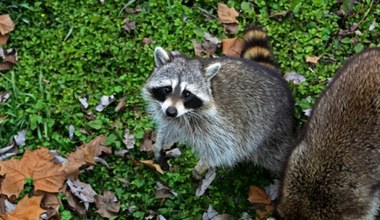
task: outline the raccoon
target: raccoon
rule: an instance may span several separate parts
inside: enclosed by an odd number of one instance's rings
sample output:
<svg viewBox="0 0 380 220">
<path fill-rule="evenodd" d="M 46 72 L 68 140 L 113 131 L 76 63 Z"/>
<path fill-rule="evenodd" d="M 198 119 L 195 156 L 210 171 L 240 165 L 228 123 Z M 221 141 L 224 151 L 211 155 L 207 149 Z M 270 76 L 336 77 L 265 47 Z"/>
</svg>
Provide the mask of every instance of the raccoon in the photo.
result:
<svg viewBox="0 0 380 220">
<path fill-rule="evenodd" d="M 199 156 L 198 171 L 202 174 L 207 168 L 220 166 L 231 167 L 242 161 L 251 161 L 264 167 L 277 175 L 286 162 L 286 157 L 293 142 L 295 122 L 293 113 L 294 107 L 294 102 L 287 83 L 275 67 L 267 41 L 266 33 L 260 29 L 253 26 L 245 30 L 245 49 L 241 56 L 251 59 L 224 57 L 211 59 L 191 58 L 179 53 L 170 53 L 159 47 L 154 50 L 155 68 L 142 90 L 143 96 L 148 102 L 148 110 L 158 125 L 158 133 L 154 151 L 160 165 L 167 169 L 168 167 L 161 150 L 175 142 L 181 141 L 192 147 L 193 151 Z"/>
<path fill-rule="evenodd" d="M 366 50 L 350 59 L 337 73 L 335 78 L 320 97 L 313 108 L 311 116 L 299 141 L 289 158 L 282 182 L 279 202 L 276 209 L 276 219 L 316 219 L 320 220 L 329 219 L 374 219 L 380 204 L 380 59 L 380 47 Z"/>
</svg>

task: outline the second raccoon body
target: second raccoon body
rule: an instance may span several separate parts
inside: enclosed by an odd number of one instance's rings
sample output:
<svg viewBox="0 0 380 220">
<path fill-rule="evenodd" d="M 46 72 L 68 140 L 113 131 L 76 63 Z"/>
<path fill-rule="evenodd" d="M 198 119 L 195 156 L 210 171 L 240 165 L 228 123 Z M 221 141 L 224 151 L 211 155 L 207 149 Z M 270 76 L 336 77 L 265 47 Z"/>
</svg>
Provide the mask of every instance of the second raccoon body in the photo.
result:
<svg viewBox="0 0 380 220">
<path fill-rule="evenodd" d="M 369 49 L 351 58 L 338 72 L 336 77 L 319 99 L 313 108 L 312 113 L 301 139 L 290 156 L 282 183 L 280 201 L 277 207 L 278 219 L 286 219 L 290 220 L 301 219 L 317 220 L 344 219 L 374 219 L 380 204 L 380 48 L 375 49 Z"/>
<path fill-rule="evenodd" d="M 200 163 L 207 167 L 228 166 L 233 166 L 242 161 L 251 161 L 264 167 L 278 175 L 284 165 L 294 138 L 294 120 L 293 113 L 294 103 L 287 83 L 275 69 L 244 59 L 226 57 L 214 59 L 189 58 L 183 55 L 169 53 L 160 48 L 156 48 L 155 53 L 156 67 L 143 89 L 144 98 L 149 101 L 148 110 L 154 118 L 158 125 L 158 134 L 155 149 L 155 156 L 162 162 L 161 148 L 178 141 L 183 141 L 188 145 L 192 147 L 194 152 L 200 157 Z M 262 63 L 274 66 L 267 59 L 262 59 Z M 246 43 L 246 48 L 255 46 L 251 43 Z M 260 56 L 266 58 L 258 52 L 256 58 Z"/>
</svg>

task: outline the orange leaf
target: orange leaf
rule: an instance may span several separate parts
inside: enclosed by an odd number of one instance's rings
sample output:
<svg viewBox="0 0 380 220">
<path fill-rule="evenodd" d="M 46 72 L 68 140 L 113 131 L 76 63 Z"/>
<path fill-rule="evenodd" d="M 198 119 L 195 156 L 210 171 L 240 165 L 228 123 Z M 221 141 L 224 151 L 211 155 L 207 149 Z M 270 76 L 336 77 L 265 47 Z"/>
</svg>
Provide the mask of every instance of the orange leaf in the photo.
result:
<svg viewBox="0 0 380 220">
<path fill-rule="evenodd" d="M 270 205 L 272 202 L 268 195 L 266 194 L 264 190 L 259 187 L 255 186 L 256 185 L 251 185 L 250 188 L 248 195 L 248 198 L 249 202 L 256 204 Z"/>
<path fill-rule="evenodd" d="M 235 38 L 223 39 L 222 42 L 222 48 L 223 54 L 224 54 L 228 56 L 239 57 L 244 45 L 244 40 L 236 37 Z"/>
<path fill-rule="evenodd" d="M 9 34 L 5 34 L 7 35 L 0 35 L 0 45 L 6 45 L 9 37 Z"/>
<path fill-rule="evenodd" d="M 239 16 L 239 14 L 234 8 L 230 8 L 226 5 L 222 3 L 218 3 L 218 9 L 217 13 L 218 15 L 218 19 L 219 23 L 225 24 L 229 24 L 233 23 L 237 24 L 239 23 L 236 19 L 237 16 Z"/>
<path fill-rule="evenodd" d="M 0 34 L 3 35 L 7 34 L 8 33 L 13 30 L 15 26 L 9 15 L 10 14 L 2 14 L 4 15 L 0 15 Z"/>
<path fill-rule="evenodd" d="M 12 213 L 6 213 L 4 216 L 5 220 L 31 220 L 40 219 L 40 215 L 47 211 L 40 207 L 41 199 L 42 201 L 42 196 L 34 196 L 30 198 L 28 196 L 24 196 L 18 203 L 15 209 Z"/>
<path fill-rule="evenodd" d="M 87 165 L 95 164 L 94 157 L 99 155 L 103 153 L 103 152 L 108 154 L 112 153 L 112 149 L 109 147 L 105 147 L 104 144 L 105 139 L 106 141 L 106 136 L 100 135 L 94 139 L 90 142 L 84 144 L 74 152 L 70 153 L 68 157 L 68 162 L 63 164 L 63 168 L 62 168 L 67 174 L 69 176 L 75 179 L 76 179 L 79 172 L 79 170 L 82 166 Z"/>
<path fill-rule="evenodd" d="M 161 174 L 163 174 L 164 173 L 159 164 L 154 164 L 153 160 L 140 160 L 141 163 L 145 165 L 149 168 L 158 172 Z"/>
<path fill-rule="evenodd" d="M 316 56 L 306 56 L 306 62 L 313 63 L 315 64 L 319 61 L 320 57 Z"/>
<path fill-rule="evenodd" d="M 0 161 L 0 175 L 5 176 L 4 180 L 3 180 L 1 189 L 2 193 L 10 197 L 14 196 L 18 197 L 23 188 L 25 179 L 29 177 L 33 178 L 34 189 L 49 192 L 58 192 L 66 178 L 66 174 L 61 171 L 61 164 L 54 164 L 54 157 L 47 148 L 41 148 L 33 151 L 26 150 L 22 158 L 19 160 L 13 158 L 6 161 Z"/>
</svg>

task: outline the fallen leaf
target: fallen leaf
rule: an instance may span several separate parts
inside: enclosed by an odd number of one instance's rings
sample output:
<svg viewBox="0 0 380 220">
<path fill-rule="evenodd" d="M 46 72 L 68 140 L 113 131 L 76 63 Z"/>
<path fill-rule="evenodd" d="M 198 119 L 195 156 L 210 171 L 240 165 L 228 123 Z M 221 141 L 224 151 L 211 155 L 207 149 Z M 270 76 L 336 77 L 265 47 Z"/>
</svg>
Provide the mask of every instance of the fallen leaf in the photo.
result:
<svg viewBox="0 0 380 220">
<path fill-rule="evenodd" d="M 13 30 L 15 26 L 12 20 L 9 15 L 10 14 L 2 14 L 4 15 L 0 15 L 0 34 L 3 35 L 7 34 L 8 33 Z"/>
<path fill-rule="evenodd" d="M 168 151 L 165 152 L 165 155 L 168 157 L 173 157 L 175 158 L 181 156 L 181 150 L 180 152 L 179 148 L 176 148 L 172 149 Z"/>
<path fill-rule="evenodd" d="M 7 35 L 0 35 L 0 47 L 2 45 L 6 45 L 9 38 L 9 34 L 5 34 Z"/>
<path fill-rule="evenodd" d="M 254 204 L 257 204 L 268 205 L 272 204 L 272 202 L 268 195 L 267 195 L 263 189 L 257 186 L 253 185 L 251 185 L 250 188 L 248 195 L 248 201 Z"/>
<path fill-rule="evenodd" d="M 114 95 L 108 96 L 103 95 L 100 100 L 99 104 L 95 107 L 96 111 L 101 112 L 110 104 L 115 100 L 115 99 Z"/>
<path fill-rule="evenodd" d="M 226 24 L 234 23 L 237 24 L 239 23 L 236 19 L 237 16 L 239 16 L 239 14 L 234 8 L 230 8 L 226 5 L 222 3 L 218 3 L 218 11 L 217 9 L 218 19 L 219 23 Z"/>
<path fill-rule="evenodd" d="M 196 192 L 196 196 L 198 196 L 198 197 L 203 195 L 211 183 L 212 183 L 216 176 L 216 169 L 214 168 L 209 168 L 204 178 L 201 182 L 199 186 L 197 187 Z"/>
<path fill-rule="evenodd" d="M 230 34 L 235 34 L 239 31 L 238 30 L 239 25 L 237 24 L 231 23 L 233 24 L 223 24 L 224 30 L 225 33 Z"/>
<path fill-rule="evenodd" d="M 156 43 L 156 42 L 152 40 L 149 38 L 145 38 L 147 37 L 143 38 L 142 43 L 144 45 L 148 45 Z"/>
<path fill-rule="evenodd" d="M 82 98 L 79 98 L 79 100 L 81 104 L 84 109 L 87 109 L 89 105 L 88 102 L 88 97 L 86 96 Z"/>
<path fill-rule="evenodd" d="M 3 115 L 5 116 L 0 116 L 0 123 L 6 119 L 7 119 L 8 115 Z"/>
<path fill-rule="evenodd" d="M 239 57 L 244 45 L 244 40 L 236 37 L 235 38 L 223 39 L 222 42 L 222 50 L 224 55 L 235 57 Z"/>
<path fill-rule="evenodd" d="M 291 82 L 295 85 L 299 85 L 301 83 L 306 81 L 306 78 L 302 75 L 299 74 L 295 72 L 289 72 L 285 74 L 284 77 L 286 81 Z"/>
<path fill-rule="evenodd" d="M 0 71 L 7 70 L 11 69 L 13 65 L 14 64 L 8 63 L 10 62 L 6 62 L 4 63 L 0 63 Z"/>
<path fill-rule="evenodd" d="M 124 97 L 120 99 L 118 104 L 115 108 L 115 112 L 119 112 L 121 110 L 126 106 L 126 102 Z"/>
<path fill-rule="evenodd" d="M 85 204 L 81 202 L 79 198 L 78 198 L 72 193 L 66 183 L 63 189 L 63 190 L 63 191 L 67 199 L 67 202 L 70 208 L 78 214 L 78 215 L 83 216 L 87 213 L 86 209 L 84 205 Z"/>
<path fill-rule="evenodd" d="M 39 219 L 41 214 L 47 211 L 45 210 L 40 207 L 41 199 L 42 201 L 42 196 L 33 196 L 29 198 L 26 194 L 18 203 L 14 211 L 10 213 L 6 213 L 5 212 L 4 219 L 9 220 L 32 220 Z"/>
<path fill-rule="evenodd" d="M 127 155 L 128 151 L 129 150 L 123 149 L 115 151 L 114 150 L 114 155 L 121 157 L 124 157 L 126 153 Z"/>
<path fill-rule="evenodd" d="M 283 21 L 281 20 L 286 17 L 288 13 L 288 11 L 282 11 L 278 12 L 275 12 L 271 13 L 269 17 L 273 19 L 275 19 L 279 21 Z"/>
<path fill-rule="evenodd" d="M 87 211 L 89 207 L 89 203 L 91 203 L 95 202 L 95 195 L 97 195 L 95 191 L 92 189 L 91 185 L 84 183 L 78 180 L 76 180 L 68 179 L 66 182 L 72 193 L 83 202 L 86 209 Z"/>
<path fill-rule="evenodd" d="M 41 207 L 45 209 L 51 208 L 59 210 L 58 209 L 58 208 L 61 204 L 61 203 L 58 197 L 58 193 L 45 193 L 41 202 Z"/>
<path fill-rule="evenodd" d="M 153 133 L 152 130 L 147 130 L 144 134 L 142 143 L 140 147 L 140 151 L 150 152 L 153 151 L 152 136 Z"/>
<path fill-rule="evenodd" d="M 275 179 L 273 183 L 265 187 L 264 188 L 264 189 L 266 193 L 272 201 L 276 200 L 278 198 L 279 194 L 280 183 L 278 179 Z"/>
<path fill-rule="evenodd" d="M 212 36 L 208 33 L 204 33 L 204 38 L 202 43 L 198 43 L 194 38 L 192 41 L 194 48 L 195 55 L 201 57 L 210 57 L 214 55 L 217 47 L 220 45 L 221 41 L 217 38 Z"/>
<path fill-rule="evenodd" d="M 47 148 L 41 148 L 33 151 L 26 150 L 22 158 L 19 160 L 13 158 L 6 161 L 0 161 L 0 175 L 5 176 L 5 177 L 2 183 L 1 192 L 10 198 L 14 196 L 18 197 L 24 186 L 25 179 L 29 177 L 33 179 L 34 190 L 38 191 L 39 190 L 47 192 L 58 192 L 63 185 L 63 183 L 66 178 L 66 173 L 61 170 L 61 164 L 54 164 L 54 157 Z"/>
<path fill-rule="evenodd" d="M 0 103 L 4 103 L 5 102 L 10 98 L 11 94 L 8 92 L 1 92 L 0 95 Z"/>
<path fill-rule="evenodd" d="M 75 130 L 75 127 L 72 125 L 70 125 L 69 128 L 69 138 L 72 139 L 73 139 Z"/>
<path fill-rule="evenodd" d="M 123 142 L 128 150 L 131 149 L 133 149 L 135 144 L 135 139 L 133 135 L 129 133 L 131 132 L 127 129 L 125 131 Z"/>
<path fill-rule="evenodd" d="M 15 136 L 14 134 L 13 140 L 14 140 L 16 145 L 19 146 L 24 146 L 25 144 L 26 138 L 26 134 L 27 130 L 26 129 L 19 131 Z"/>
<path fill-rule="evenodd" d="M 94 158 L 95 152 L 95 148 L 94 148 L 90 145 L 83 145 L 74 152 L 70 153 L 68 157 L 67 158 L 68 162 L 62 164 L 62 169 L 66 172 L 69 177 L 76 179 L 79 173 L 79 169 L 83 166 L 86 165 L 95 164 Z"/>
<path fill-rule="evenodd" d="M 155 192 L 156 198 L 164 199 L 162 198 L 168 198 L 172 196 L 173 194 L 176 198 L 178 194 L 172 189 L 169 188 L 158 182 L 156 182 L 156 186 L 154 187 L 156 190 L 156 194 Z"/>
<path fill-rule="evenodd" d="M 208 209 L 202 216 L 202 220 L 226 220 L 228 219 L 228 215 L 226 214 L 219 214 L 210 204 L 208 208 Z"/>
<path fill-rule="evenodd" d="M 78 175 L 79 171 L 79 169 L 83 166 L 90 165 L 94 165 L 95 163 L 94 157 L 98 157 L 99 156 L 103 153 L 110 154 L 112 153 L 112 149 L 110 147 L 106 147 L 104 144 L 106 138 L 104 135 L 100 135 L 92 140 L 91 142 L 83 144 L 83 145 L 74 152 L 70 153 L 68 157 L 67 156 L 68 162 L 64 163 L 62 169 L 66 172 L 68 176 L 74 179 L 76 179 Z"/>
<path fill-rule="evenodd" d="M 161 174 L 163 174 L 164 173 L 159 164 L 156 164 L 152 161 L 154 160 L 142 160 L 138 161 L 145 165 L 149 168 L 156 171 Z"/>
<path fill-rule="evenodd" d="M 136 26 L 136 25 L 135 21 L 132 21 L 128 18 L 127 18 L 123 20 L 124 24 L 122 27 L 123 27 L 123 29 L 129 33 L 130 33 L 135 30 Z"/>
<path fill-rule="evenodd" d="M 374 19 L 369 28 L 369 31 L 373 31 L 377 26 L 378 25 L 375 19 Z"/>
<path fill-rule="evenodd" d="M 96 195 L 95 198 L 95 203 L 98 210 L 96 212 L 100 214 L 102 217 L 107 218 L 111 218 L 116 216 L 120 209 L 120 201 L 118 201 L 117 197 L 111 192 L 106 190 L 103 195 Z"/>
<path fill-rule="evenodd" d="M 311 114 L 311 110 L 312 112 L 311 108 L 307 109 L 302 110 L 306 117 L 307 115 L 309 117 Z"/>
<path fill-rule="evenodd" d="M 306 56 L 306 62 L 313 63 L 314 64 L 318 63 L 318 62 L 320 58 L 321 57 L 315 56 Z"/>
</svg>

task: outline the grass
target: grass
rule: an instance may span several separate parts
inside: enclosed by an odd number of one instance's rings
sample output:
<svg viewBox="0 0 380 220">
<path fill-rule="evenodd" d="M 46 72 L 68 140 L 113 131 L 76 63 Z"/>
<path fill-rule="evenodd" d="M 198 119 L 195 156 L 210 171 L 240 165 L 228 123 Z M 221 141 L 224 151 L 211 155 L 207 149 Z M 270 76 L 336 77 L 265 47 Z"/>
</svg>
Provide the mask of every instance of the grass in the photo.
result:
<svg viewBox="0 0 380 220">
<path fill-rule="evenodd" d="M 191 39 L 201 40 L 205 31 L 221 39 L 232 37 L 223 33 L 223 28 L 215 18 L 206 19 L 207 15 L 217 16 L 217 0 L 191 1 L 156 0 L 144 1 L 106 1 L 103 5 L 99 1 L 49 0 L 42 1 L 2 0 L 0 4 L 0 14 L 9 12 L 17 27 L 11 34 L 10 42 L 5 48 L 16 48 L 20 62 L 10 70 L 0 73 L 0 92 L 7 91 L 13 95 L 6 103 L 0 105 L 0 116 L 8 115 L 7 119 L 0 121 L 0 147 L 6 146 L 14 134 L 23 129 L 27 129 L 27 148 L 33 149 L 43 145 L 66 154 L 98 135 L 103 134 L 109 137 L 109 145 L 115 150 L 121 149 L 124 130 L 129 129 L 136 138 L 136 148 L 130 152 L 128 161 L 111 155 L 106 157 L 111 169 L 99 165 L 91 172 L 82 174 L 79 179 L 90 184 L 99 194 L 107 189 L 114 192 L 121 202 L 120 219 L 143 219 L 152 210 L 170 219 L 200 219 L 210 204 L 220 213 L 228 213 L 238 218 L 245 211 L 254 216 L 254 208 L 246 201 L 249 184 L 264 186 L 271 182 L 267 172 L 249 165 L 242 165 L 233 170 L 219 170 L 217 179 L 203 197 L 195 197 L 195 186 L 191 178 L 191 171 L 197 160 L 188 149 L 182 148 L 184 155 L 171 161 L 176 170 L 160 175 L 142 166 L 133 166 L 133 159 L 153 159 L 153 154 L 138 151 L 145 131 L 155 127 L 144 109 L 145 104 L 141 99 L 140 89 L 153 68 L 153 50 L 157 45 L 169 50 L 178 50 L 192 56 L 194 52 Z M 297 86 L 291 85 L 293 94 L 297 102 L 296 115 L 301 125 L 307 118 L 301 111 L 310 108 L 336 70 L 346 58 L 368 46 L 380 46 L 379 25 L 371 32 L 369 28 L 375 19 L 380 17 L 378 1 L 364 0 L 354 4 L 351 11 L 347 0 L 341 2 L 322 0 L 314 0 L 307 4 L 300 0 L 276 0 L 234 1 L 223 1 L 239 11 L 239 34 L 250 23 L 260 24 L 268 31 L 275 55 L 283 73 L 293 71 L 306 76 L 306 82 Z M 94 110 L 102 95 L 113 95 L 118 99 L 126 97 L 126 109 L 117 113 L 113 110 L 117 101 L 100 113 Z M 162 200 L 155 198 L 154 186 L 158 181 L 177 191 L 178 196 Z M 65 206 L 60 209 L 63 219 L 100 219 L 93 206 L 85 217 L 78 217 Z M 124 18 L 137 22 L 135 30 L 129 33 L 122 29 Z M 89 95 L 89 110 L 83 110 L 77 99 Z M 305 63 L 306 56 L 321 56 L 317 64 Z M 69 139 L 68 129 L 71 124 L 76 128 L 74 139 Z M 122 8 L 137 8 L 142 11 L 128 14 Z M 156 42 L 148 46 L 142 43 L 143 38 L 149 38 Z M 89 121 L 85 117 L 90 112 L 96 115 L 95 121 Z M 357 23 L 359 32 L 349 31 Z M 127 210 L 133 205 L 137 209 L 131 213 Z M 345 12 L 347 16 L 340 16 L 338 11 Z M 80 129 L 86 130 L 89 134 L 80 133 Z M 273 16 L 286 12 L 287 16 Z"/>
</svg>

